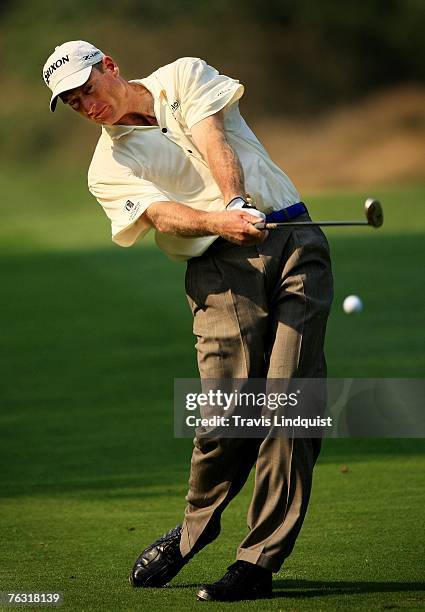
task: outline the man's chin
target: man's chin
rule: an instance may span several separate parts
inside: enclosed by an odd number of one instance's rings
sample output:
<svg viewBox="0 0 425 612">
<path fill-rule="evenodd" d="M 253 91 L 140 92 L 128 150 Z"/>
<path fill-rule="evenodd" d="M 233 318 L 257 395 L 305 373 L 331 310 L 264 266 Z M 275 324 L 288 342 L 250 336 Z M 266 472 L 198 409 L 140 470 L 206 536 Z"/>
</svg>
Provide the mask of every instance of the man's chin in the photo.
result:
<svg viewBox="0 0 425 612">
<path fill-rule="evenodd" d="M 123 115 L 114 121 L 110 123 L 107 124 L 111 125 L 128 125 L 128 123 L 126 120 L 127 115 Z"/>
</svg>

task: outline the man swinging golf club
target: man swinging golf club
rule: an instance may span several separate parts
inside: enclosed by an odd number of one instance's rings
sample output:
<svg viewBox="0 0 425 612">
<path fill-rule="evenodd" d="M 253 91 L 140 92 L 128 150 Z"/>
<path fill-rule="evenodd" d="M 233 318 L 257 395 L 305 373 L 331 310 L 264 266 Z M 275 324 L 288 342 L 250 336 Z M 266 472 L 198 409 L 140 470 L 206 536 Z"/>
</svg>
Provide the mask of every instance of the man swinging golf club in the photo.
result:
<svg viewBox="0 0 425 612">
<path fill-rule="evenodd" d="M 221 74 L 199 58 L 184 57 L 160 68 L 148 77 L 129 81 L 123 78 L 115 61 L 88 42 L 74 40 L 57 47 L 44 66 L 43 79 L 52 91 L 50 107 L 53 112 L 59 98 L 79 114 L 103 127 L 89 170 L 89 188 L 111 220 L 113 242 L 128 247 L 153 229 L 158 247 L 175 260 L 187 261 L 186 291 L 194 319 L 199 371 L 202 379 L 290 378 L 294 377 L 325 378 L 326 364 L 323 349 L 327 319 L 332 299 L 332 277 L 327 240 L 319 227 L 290 227 L 281 231 L 269 231 L 254 226 L 260 222 L 279 223 L 311 220 L 293 183 L 274 163 L 241 116 L 237 105 L 245 89 L 238 81 Z M 202 586 L 197 594 L 200 600 L 242 600 L 269 596 L 272 591 L 272 573 L 278 571 L 293 548 L 305 517 L 311 490 L 313 468 L 320 451 L 321 439 L 286 436 L 257 438 L 195 438 L 184 521 L 148 547 L 139 555 L 129 577 L 133 587 L 159 587 L 167 584 L 192 557 L 220 534 L 220 515 L 242 487 L 255 464 L 255 486 L 248 514 L 248 533 L 237 549 L 236 560 L 219 581 Z"/>
</svg>

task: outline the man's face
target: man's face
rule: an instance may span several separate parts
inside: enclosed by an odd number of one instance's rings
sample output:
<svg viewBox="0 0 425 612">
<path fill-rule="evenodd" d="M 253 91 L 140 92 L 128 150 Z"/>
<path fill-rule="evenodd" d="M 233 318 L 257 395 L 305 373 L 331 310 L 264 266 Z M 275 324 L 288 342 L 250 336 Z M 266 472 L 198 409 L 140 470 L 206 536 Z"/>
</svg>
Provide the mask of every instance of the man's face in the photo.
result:
<svg viewBox="0 0 425 612">
<path fill-rule="evenodd" d="M 110 57 L 103 58 L 104 73 L 93 67 L 89 78 L 86 83 L 61 95 L 63 102 L 81 115 L 99 124 L 106 124 L 111 125 L 119 122 L 119 119 L 126 114 L 125 103 L 126 105 L 125 87 L 122 80 L 119 76 L 119 69 Z"/>
</svg>

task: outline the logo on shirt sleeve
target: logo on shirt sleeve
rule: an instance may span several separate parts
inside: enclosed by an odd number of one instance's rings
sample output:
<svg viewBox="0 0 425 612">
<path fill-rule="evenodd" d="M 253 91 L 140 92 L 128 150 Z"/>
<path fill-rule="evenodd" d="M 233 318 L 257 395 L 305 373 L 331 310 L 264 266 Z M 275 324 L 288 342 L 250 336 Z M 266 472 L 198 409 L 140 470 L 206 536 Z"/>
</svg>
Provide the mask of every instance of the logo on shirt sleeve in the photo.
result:
<svg viewBox="0 0 425 612">
<path fill-rule="evenodd" d="M 226 94 L 231 91 L 231 88 L 229 87 L 227 88 L 222 90 L 217 93 L 217 98 L 222 96 Z"/>
<path fill-rule="evenodd" d="M 135 203 L 130 200 L 127 200 L 124 205 L 123 212 L 129 213 L 128 216 L 130 221 L 132 221 L 135 219 L 140 208 L 140 202 Z"/>
</svg>

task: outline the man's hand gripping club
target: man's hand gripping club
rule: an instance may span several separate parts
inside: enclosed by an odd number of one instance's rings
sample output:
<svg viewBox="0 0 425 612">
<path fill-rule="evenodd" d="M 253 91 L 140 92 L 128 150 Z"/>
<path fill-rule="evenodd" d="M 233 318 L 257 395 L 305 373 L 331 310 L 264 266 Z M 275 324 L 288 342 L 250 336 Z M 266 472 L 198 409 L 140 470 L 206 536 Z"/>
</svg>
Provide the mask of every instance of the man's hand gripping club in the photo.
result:
<svg viewBox="0 0 425 612">
<path fill-rule="evenodd" d="M 262 242 L 268 237 L 268 232 L 260 230 L 254 226 L 255 223 L 264 222 L 266 217 L 263 213 L 250 205 L 248 201 L 241 196 L 237 196 L 228 203 L 223 218 L 221 231 L 219 235 L 228 240 L 237 244 L 247 246 L 257 244 Z"/>
</svg>

